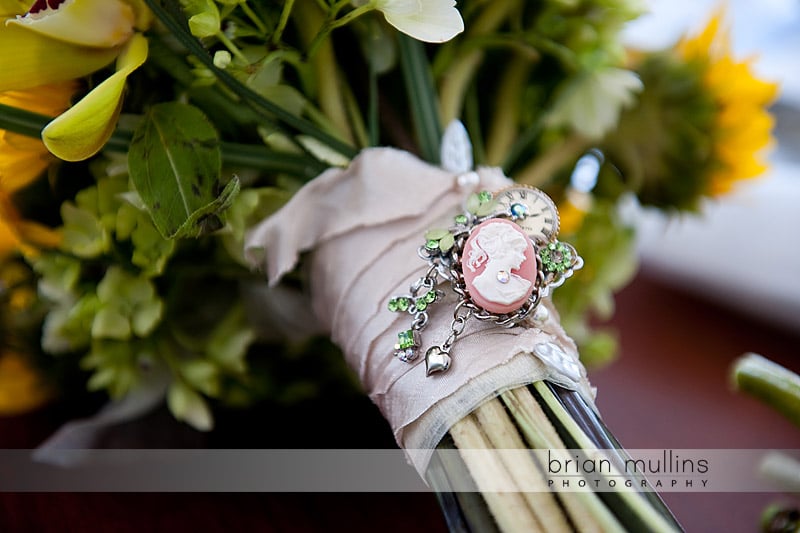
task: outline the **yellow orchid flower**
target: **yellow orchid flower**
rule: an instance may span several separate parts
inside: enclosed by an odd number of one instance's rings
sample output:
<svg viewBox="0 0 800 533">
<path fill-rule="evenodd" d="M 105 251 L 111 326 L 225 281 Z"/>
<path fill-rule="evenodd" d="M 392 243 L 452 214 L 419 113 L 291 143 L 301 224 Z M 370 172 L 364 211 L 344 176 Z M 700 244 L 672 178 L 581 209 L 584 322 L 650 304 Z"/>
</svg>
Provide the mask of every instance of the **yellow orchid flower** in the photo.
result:
<svg viewBox="0 0 800 533">
<path fill-rule="evenodd" d="M 122 95 L 128 75 L 144 63 L 148 48 L 147 41 L 142 35 L 137 33 L 132 37 L 117 60 L 117 71 L 99 85 L 74 106 L 48 124 L 42 132 L 43 141 L 51 153 L 66 161 L 77 161 L 87 159 L 99 151 L 112 134 L 121 109 Z"/>
<path fill-rule="evenodd" d="M 122 96 L 127 76 L 142 64 L 147 56 L 147 40 L 135 30 L 148 26 L 152 17 L 139 0 L 37 0 L 27 13 L 9 13 L 10 7 L 17 2 L 5 2 L 2 7 L 7 19 L 0 26 L 0 91 L 30 89 L 46 84 L 78 78 L 92 73 L 106 66 L 117 58 L 116 73 L 100 84 L 65 114 L 58 118 L 43 131 L 43 139 L 48 149 L 59 158 L 69 161 L 83 160 L 98 152 L 113 132 L 120 109 Z"/>
</svg>

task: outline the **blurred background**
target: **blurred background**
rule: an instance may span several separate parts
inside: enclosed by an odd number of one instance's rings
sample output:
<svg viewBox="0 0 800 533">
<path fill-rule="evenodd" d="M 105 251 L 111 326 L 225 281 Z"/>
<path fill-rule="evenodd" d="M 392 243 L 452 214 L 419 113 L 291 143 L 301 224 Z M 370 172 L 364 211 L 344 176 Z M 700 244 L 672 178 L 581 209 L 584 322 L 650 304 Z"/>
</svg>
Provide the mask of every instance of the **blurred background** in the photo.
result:
<svg viewBox="0 0 800 533">
<path fill-rule="evenodd" d="M 725 3 L 736 58 L 755 57 L 755 70 L 766 79 L 780 82 L 780 96 L 773 108 L 777 145 L 770 155 L 771 170 L 759 179 L 739 184 L 736 192 L 704 203 L 700 214 L 667 219 L 655 212 L 633 209 L 630 215 L 636 221 L 642 267 L 634 282 L 619 294 L 613 322 L 620 330 L 621 357 L 591 376 L 598 389 L 598 404 L 607 423 L 626 447 L 743 448 L 800 448 L 800 430 L 767 407 L 732 390 L 729 373 L 732 362 L 746 351 L 759 353 L 800 372 L 800 234 L 800 71 L 797 67 L 800 43 L 800 3 L 793 0 L 743 1 L 733 0 Z M 789 508 L 798 506 L 796 497 L 767 494 L 671 494 L 662 495 L 687 531 L 758 531 L 760 514 L 768 504 L 777 502 Z M 721 3 L 713 1 L 648 2 L 652 11 L 627 27 L 626 39 L 632 46 L 650 49 L 664 47 L 686 32 L 696 32 Z"/>
</svg>

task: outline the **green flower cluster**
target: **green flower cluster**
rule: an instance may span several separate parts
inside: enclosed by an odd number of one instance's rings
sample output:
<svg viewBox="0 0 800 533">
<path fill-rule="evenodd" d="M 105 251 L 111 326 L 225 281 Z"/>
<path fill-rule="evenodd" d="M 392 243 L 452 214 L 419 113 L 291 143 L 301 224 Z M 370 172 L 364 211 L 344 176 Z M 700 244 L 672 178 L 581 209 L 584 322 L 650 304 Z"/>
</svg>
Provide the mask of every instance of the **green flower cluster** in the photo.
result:
<svg viewBox="0 0 800 533">
<path fill-rule="evenodd" d="M 59 250 L 43 254 L 32 265 L 39 277 L 38 292 L 50 305 L 43 324 L 42 348 L 51 354 L 82 353 L 81 366 L 92 373 L 88 381 L 89 390 L 105 390 L 116 399 L 147 382 L 165 384 L 168 406 L 176 417 L 200 429 L 210 429 L 213 420 L 206 397 L 242 404 L 252 400 L 247 391 L 249 377 L 246 356 L 256 336 L 237 297 L 237 280 L 250 275 L 249 271 L 224 252 L 225 248 L 240 250 L 245 226 L 286 197 L 275 189 L 251 189 L 234 200 L 226 229 L 215 236 L 196 240 L 172 240 L 162 237 L 132 188 L 127 174 L 113 161 L 100 160 L 92 167 L 97 183 L 79 192 L 73 201 L 61 204 L 63 240 Z M 231 280 L 192 265 L 192 257 L 209 253 L 223 259 L 207 268 L 231 270 Z"/>
</svg>

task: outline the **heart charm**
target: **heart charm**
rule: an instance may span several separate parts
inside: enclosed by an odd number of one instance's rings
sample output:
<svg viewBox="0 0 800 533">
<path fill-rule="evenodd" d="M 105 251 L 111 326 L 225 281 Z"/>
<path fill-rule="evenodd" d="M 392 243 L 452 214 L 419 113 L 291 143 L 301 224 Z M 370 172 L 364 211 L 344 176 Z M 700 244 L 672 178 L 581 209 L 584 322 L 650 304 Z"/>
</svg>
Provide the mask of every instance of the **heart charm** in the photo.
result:
<svg viewBox="0 0 800 533">
<path fill-rule="evenodd" d="M 429 376 L 434 373 L 439 372 L 444 372 L 449 368 L 451 361 L 449 354 L 437 346 L 432 346 L 426 353 L 425 359 L 426 367 L 426 376 Z"/>
</svg>

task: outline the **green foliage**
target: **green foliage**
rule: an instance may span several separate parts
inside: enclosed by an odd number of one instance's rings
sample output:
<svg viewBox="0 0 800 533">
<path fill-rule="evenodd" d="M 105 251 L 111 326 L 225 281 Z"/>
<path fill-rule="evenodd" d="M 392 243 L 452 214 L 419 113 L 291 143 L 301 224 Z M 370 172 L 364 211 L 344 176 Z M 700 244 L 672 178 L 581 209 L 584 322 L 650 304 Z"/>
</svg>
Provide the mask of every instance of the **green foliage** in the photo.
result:
<svg viewBox="0 0 800 533">
<path fill-rule="evenodd" d="M 595 331 L 589 323 L 592 316 L 604 320 L 610 318 L 614 309 L 614 293 L 626 285 L 635 274 L 638 263 L 634 245 L 634 230 L 623 223 L 618 214 L 616 202 L 599 200 L 587 215 L 580 229 L 569 239 L 584 259 L 584 267 L 553 293 L 553 301 L 560 314 L 562 325 L 579 345 L 582 359 L 586 365 L 598 365 L 611 359 L 616 354 L 616 341 L 612 332 L 606 331 Z"/>
<path fill-rule="evenodd" d="M 128 165 L 132 182 L 161 234 L 166 238 L 200 235 L 221 228 L 219 217 L 239 191 L 239 181 L 235 177 L 223 188 L 220 181 L 221 155 L 218 136 L 213 126 L 199 109 L 185 104 L 170 102 L 151 107 L 134 134 L 128 155 Z"/>
<path fill-rule="evenodd" d="M 643 204 L 669 209 L 694 210 L 708 184 L 712 161 L 711 155 L 713 140 L 710 134 L 717 111 L 711 95 L 704 89 L 700 66 L 679 61 L 667 54 L 653 54 L 640 64 L 637 70 L 645 86 L 637 106 L 624 113 L 617 128 L 602 143 L 604 150 L 619 168 L 628 188 L 634 191 Z"/>
</svg>

